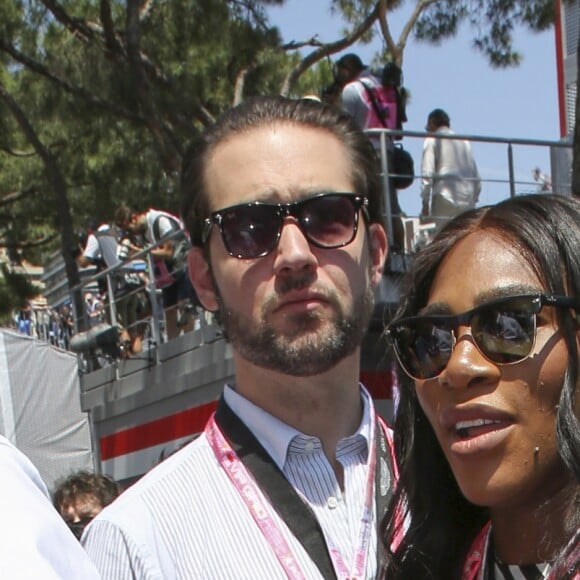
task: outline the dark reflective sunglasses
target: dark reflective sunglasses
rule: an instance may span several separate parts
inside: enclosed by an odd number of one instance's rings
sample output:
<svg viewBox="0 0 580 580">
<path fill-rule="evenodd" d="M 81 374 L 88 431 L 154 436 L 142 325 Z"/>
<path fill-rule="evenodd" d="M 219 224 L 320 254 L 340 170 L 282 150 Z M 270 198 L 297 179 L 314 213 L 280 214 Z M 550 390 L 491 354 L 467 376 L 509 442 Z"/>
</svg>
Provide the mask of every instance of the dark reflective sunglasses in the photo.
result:
<svg viewBox="0 0 580 580">
<path fill-rule="evenodd" d="M 534 349 L 537 323 L 536 317 L 544 305 L 566 308 L 580 308 L 580 301 L 571 297 L 536 294 L 517 296 L 495 300 L 458 315 L 429 315 L 404 318 L 393 322 L 387 326 L 386 332 L 392 341 L 397 358 L 402 368 L 412 379 L 423 380 L 437 377 L 447 366 L 456 342 L 455 329 L 459 326 L 470 326 L 473 342 L 481 354 L 489 360 L 498 365 L 508 365 L 518 363 L 526 359 Z"/>
<path fill-rule="evenodd" d="M 367 209 L 368 201 L 366 197 L 351 193 L 321 193 L 303 200 L 284 204 L 267 203 L 258 201 L 229 207 L 212 213 L 205 221 L 203 243 L 207 241 L 213 224 L 218 225 L 226 250 L 231 256 L 241 259 L 252 259 L 266 256 L 278 245 L 285 217 L 291 216 L 295 218 L 303 234 L 311 244 L 320 248 L 331 249 L 348 245 L 357 234 L 359 209 L 363 209 L 368 220 Z"/>
</svg>

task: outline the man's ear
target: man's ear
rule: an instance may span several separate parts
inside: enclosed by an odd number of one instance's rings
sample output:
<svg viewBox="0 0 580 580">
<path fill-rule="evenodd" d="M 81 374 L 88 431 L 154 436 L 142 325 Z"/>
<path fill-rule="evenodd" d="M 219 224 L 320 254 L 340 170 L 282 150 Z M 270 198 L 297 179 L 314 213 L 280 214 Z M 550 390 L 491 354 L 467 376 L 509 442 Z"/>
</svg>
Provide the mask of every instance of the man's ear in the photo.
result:
<svg viewBox="0 0 580 580">
<path fill-rule="evenodd" d="M 381 279 L 388 250 L 388 242 L 386 233 L 384 227 L 377 223 L 371 223 L 369 226 L 369 237 L 371 261 L 371 284 L 375 287 L 379 285 Z"/>
<path fill-rule="evenodd" d="M 190 279 L 195 290 L 198 298 L 205 309 L 212 312 L 218 311 L 219 307 L 213 279 L 211 275 L 210 266 L 205 257 L 203 248 L 195 246 L 189 250 L 188 259 L 188 268 Z"/>
</svg>

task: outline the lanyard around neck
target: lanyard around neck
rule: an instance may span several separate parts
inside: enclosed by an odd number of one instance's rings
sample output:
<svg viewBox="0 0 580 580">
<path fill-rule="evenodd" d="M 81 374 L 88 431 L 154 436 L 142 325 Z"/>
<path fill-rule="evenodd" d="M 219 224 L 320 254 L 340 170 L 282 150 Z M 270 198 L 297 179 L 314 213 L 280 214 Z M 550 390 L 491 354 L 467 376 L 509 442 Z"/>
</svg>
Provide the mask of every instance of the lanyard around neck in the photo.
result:
<svg viewBox="0 0 580 580">
<path fill-rule="evenodd" d="M 373 487 L 377 498 L 377 517 L 382 513 L 390 495 L 393 481 L 392 461 L 382 428 L 376 425 L 375 430 L 377 434 L 370 446 L 367 464 L 367 481 L 364 506 L 360 520 L 355 557 L 349 569 L 338 549 L 331 541 L 326 545 L 323 532 L 311 509 L 300 497 L 252 433 L 221 399 L 215 416 L 211 418 L 205 430 L 207 439 L 215 454 L 264 536 L 268 541 L 289 578 L 305 578 L 304 574 L 276 523 L 269 515 L 265 503 L 269 503 L 279 514 L 316 564 L 324 578 L 359 578 L 364 576 L 368 557 L 373 515 Z M 384 469 L 375 469 L 378 449 L 381 466 L 388 465 L 388 488 L 386 490 Z M 381 479 L 379 471 L 383 471 Z"/>
</svg>

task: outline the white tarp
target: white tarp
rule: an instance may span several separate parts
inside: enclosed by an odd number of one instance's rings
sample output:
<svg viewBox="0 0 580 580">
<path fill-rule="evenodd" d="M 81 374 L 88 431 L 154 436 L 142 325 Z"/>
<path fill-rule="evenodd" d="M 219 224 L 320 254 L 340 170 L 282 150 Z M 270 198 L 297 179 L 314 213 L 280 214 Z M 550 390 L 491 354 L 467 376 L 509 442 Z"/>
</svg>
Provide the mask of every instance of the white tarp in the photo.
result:
<svg viewBox="0 0 580 580">
<path fill-rule="evenodd" d="M 88 415 L 80 410 L 80 391 L 76 356 L 31 337 L 5 329 L 0 329 L 0 432 L 31 459 L 51 491 L 54 486 L 54 482 L 80 469 L 94 470 L 94 466 Z"/>
</svg>

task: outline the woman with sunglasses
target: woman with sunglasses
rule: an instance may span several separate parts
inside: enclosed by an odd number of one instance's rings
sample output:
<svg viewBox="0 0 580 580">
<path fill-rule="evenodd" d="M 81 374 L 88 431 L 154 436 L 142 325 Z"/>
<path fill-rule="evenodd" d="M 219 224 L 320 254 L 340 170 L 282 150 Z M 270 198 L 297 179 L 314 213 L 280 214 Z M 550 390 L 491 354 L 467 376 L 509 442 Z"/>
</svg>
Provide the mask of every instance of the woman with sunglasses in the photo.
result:
<svg viewBox="0 0 580 580">
<path fill-rule="evenodd" d="M 515 198 L 457 216 L 415 259 L 399 315 L 387 328 L 403 372 L 399 404 L 395 422 L 396 446 L 400 470 L 400 484 L 383 524 L 385 546 L 397 545 L 384 574 L 387 580 L 417 578 L 487 580 L 521 578 L 580 579 L 580 378 L 578 357 L 580 338 L 580 201 L 571 198 L 535 195 Z M 405 519 L 396 515 L 403 508 Z"/>
</svg>

